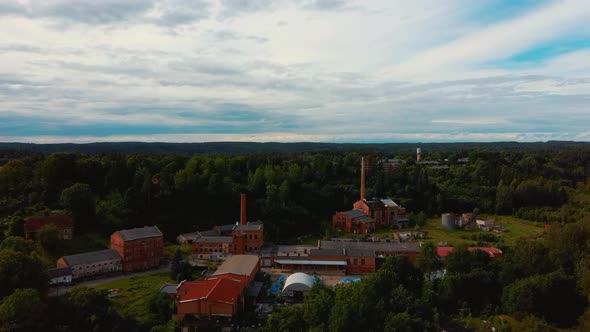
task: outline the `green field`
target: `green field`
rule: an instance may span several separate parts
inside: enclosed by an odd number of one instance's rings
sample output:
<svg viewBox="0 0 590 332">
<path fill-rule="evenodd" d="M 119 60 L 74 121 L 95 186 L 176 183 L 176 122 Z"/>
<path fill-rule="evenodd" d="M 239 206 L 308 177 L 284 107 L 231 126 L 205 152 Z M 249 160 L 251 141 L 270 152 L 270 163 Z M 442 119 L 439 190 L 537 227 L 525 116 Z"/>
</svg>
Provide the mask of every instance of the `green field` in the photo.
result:
<svg viewBox="0 0 590 332">
<path fill-rule="evenodd" d="M 109 290 L 112 289 L 118 289 L 118 296 L 111 298 L 116 308 L 123 316 L 132 317 L 143 323 L 148 322 L 150 317 L 148 304 L 150 298 L 154 293 L 158 292 L 161 286 L 167 283 L 176 283 L 170 279 L 168 273 L 164 272 L 151 275 L 137 276 L 115 281 L 95 287 L 97 289 Z"/>
<path fill-rule="evenodd" d="M 541 236 L 544 231 L 542 224 L 529 221 L 509 216 L 496 216 L 488 215 L 482 217 L 488 219 L 494 219 L 497 225 L 503 226 L 508 231 L 501 233 L 495 233 L 499 238 L 498 244 L 502 244 L 510 246 L 516 243 L 519 238 L 528 238 Z M 428 240 L 436 242 L 446 242 L 450 245 L 454 246 L 463 244 L 468 245 L 473 245 L 476 241 L 470 239 L 474 234 L 489 233 L 484 231 L 476 230 L 469 231 L 461 230 L 448 231 L 441 226 L 441 217 L 427 220 L 427 225 L 422 229 L 428 232 Z"/>
</svg>

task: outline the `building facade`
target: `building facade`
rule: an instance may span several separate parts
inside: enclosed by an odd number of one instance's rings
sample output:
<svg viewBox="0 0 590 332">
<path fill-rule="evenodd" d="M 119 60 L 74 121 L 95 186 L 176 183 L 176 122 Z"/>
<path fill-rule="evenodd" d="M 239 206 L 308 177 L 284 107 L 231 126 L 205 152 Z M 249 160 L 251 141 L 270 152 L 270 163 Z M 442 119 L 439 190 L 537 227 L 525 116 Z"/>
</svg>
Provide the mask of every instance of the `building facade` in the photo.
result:
<svg viewBox="0 0 590 332">
<path fill-rule="evenodd" d="M 110 239 L 111 249 L 116 250 L 122 258 L 122 266 L 123 272 L 128 272 L 133 271 L 144 270 L 160 266 L 163 255 L 163 235 L 155 225 L 149 227 L 137 228 L 125 230 L 117 231 L 112 234 Z"/>
<path fill-rule="evenodd" d="M 363 211 L 359 210 L 349 210 L 351 211 L 340 212 L 336 212 L 333 217 L 332 222 L 332 227 L 337 230 L 341 230 L 345 232 L 362 234 L 367 233 L 372 233 L 375 229 L 375 220 L 367 216 Z"/>
<path fill-rule="evenodd" d="M 70 283 L 72 282 L 73 278 L 72 272 L 70 268 L 68 267 L 60 267 L 56 268 L 50 269 L 47 270 L 47 274 L 49 278 L 49 285 L 71 284 Z"/>
<path fill-rule="evenodd" d="M 58 268 L 69 268 L 71 271 L 73 280 L 118 272 L 122 271 L 122 259 L 119 253 L 116 250 L 109 249 L 97 251 L 74 255 L 64 256 L 59 259 L 56 264 Z"/>
</svg>

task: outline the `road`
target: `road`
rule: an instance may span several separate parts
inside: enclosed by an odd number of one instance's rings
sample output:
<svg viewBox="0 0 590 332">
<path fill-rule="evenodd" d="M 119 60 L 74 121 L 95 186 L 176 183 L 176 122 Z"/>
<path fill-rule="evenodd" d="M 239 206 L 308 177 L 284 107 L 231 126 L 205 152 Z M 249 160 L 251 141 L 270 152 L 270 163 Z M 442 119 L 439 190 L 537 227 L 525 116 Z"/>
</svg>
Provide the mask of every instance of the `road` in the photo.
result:
<svg viewBox="0 0 590 332">
<path fill-rule="evenodd" d="M 142 276 L 155 274 L 170 271 L 170 265 L 167 265 L 160 268 L 139 272 L 123 274 L 115 276 L 104 278 L 100 278 L 83 282 L 79 282 L 72 286 L 63 286 L 50 288 L 48 292 L 48 296 L 57 296 L 62 295 L 68 292 L 72 287 L 77 286 L 95 287 L 115 281 L 129 278 L 137 276 Z"/>
</svg>

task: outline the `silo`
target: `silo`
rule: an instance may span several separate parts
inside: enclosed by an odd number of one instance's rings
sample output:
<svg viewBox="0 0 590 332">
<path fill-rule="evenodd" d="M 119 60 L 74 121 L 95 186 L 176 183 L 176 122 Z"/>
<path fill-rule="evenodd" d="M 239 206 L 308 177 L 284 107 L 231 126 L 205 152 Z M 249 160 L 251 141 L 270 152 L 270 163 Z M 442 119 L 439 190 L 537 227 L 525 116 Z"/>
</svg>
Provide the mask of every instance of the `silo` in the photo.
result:
<svg viewBox="0 0 590 332">
<path fill-rule="evenodd" d="M 455 215 L 452 213 L 445 213 L 443 214 L 442 215 L 442 225 L 445 229 L 450 230 L 454 230 L 455 228 Z"/>
</svg>

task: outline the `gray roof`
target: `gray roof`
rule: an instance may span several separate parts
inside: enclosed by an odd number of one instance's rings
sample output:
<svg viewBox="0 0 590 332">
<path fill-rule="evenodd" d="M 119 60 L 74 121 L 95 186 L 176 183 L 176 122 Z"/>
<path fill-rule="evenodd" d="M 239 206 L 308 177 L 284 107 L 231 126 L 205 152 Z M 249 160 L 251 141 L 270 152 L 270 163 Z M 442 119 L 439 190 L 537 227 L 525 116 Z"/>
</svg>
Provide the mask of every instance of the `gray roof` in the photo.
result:
<svg viewBox="0 0 590 332">
<path fill-rule="evenodd" d="M 344 246 L 340 248 L 324 249 L 314 249 L 310 254 L 310 256 L 340 256 L 345 257 L 343 256 L 352 257 L 371 257 L 376 255 L 376 251 L 371 249 L 348 248 Z"/>
<path fill-rule="evenodd" d="M 75 255 L 63 256 L 64 261 L 66 262 L 68 266 L 85 265 L 94 263 L 107 261 L 114 260 L 121 260 L 120 254 L 116 250 L 110 249 L 106 249 L 108 250 L 103 250 L 84 253 Z"/>
<path fill-rule="evenodd" d="M 236 224 L 225 224 L 227 225 L 223 225 L 217 226 L 220 232 L 232 231 L 236 226 Z"/>
<path fill-rule="evenodd" d="M 47 271 L 47 275 L 48 275 L 50 279 L 55 278 L 62 277 L 70 275 L 72 275 L 72 272 L 70 268 L 68 267 L 61 267 L 59 268 L 48 269 Z"/>
<path fill-rule="evenodd" d="M 420 252 L 420 246 L 418 243 L 410 242 L 396 243 L 398 242 L 373 242 L 351 241 L 321 241 L 320 246 L 323 249 L 340 249 L 345 248 L 348 252 L 352 253 L 356 250 L 371 250 L 378 254 L 381 253 L 385 253 Z"/>
<path fill-rule="evenodd" d="M 259 261 L 259 257 L 255 255 L 234 255 L 227 258 L 215 272 L 212 276 L 219 275 L 229 273 L 240 275 L 250 276 L 253 271 L 257 268 Z"/>
<path fill-rule="evenodd" d="M 352 218 L 356 218 L 360 217 L 365 216 L 363 212 L 364 211 L 353 209 L 355 210 L 346 211 L 342 213 L 346 214 L 348 217 Z"/>
<path fill-rule="evenodd" d="M 128 241 L 133 240 L 145 238 L 156 237 L 162 236 L 161 232 L 157 226 L 147 226 L 145 227 L 116 231 L 120 234 L 124 241 Z"/>
<path fill-rule="evenodd" d="M 202 236 L 193 240 L 193 243 L 231 243 L 232 241 L 232 237 L 230 236 Z"/>
<path fill-rule="evenodd" d="M 254 223 L 249 223 L 245 225 L 238 225 L 234 228 L 237 230 L 244 231 L 252 231 L 259 230 L 262 228 L 262 224 L 257 224 L 259 223 L 253 224 Z"/>
<path fill-rule="evenodd" d="M 168 294 L 176 294 L 177 292 L 177 287 L 180 285 L 176 284 L 166 284 L 162 286 L 161 285 L 160 291 Z"/>
</svg>

